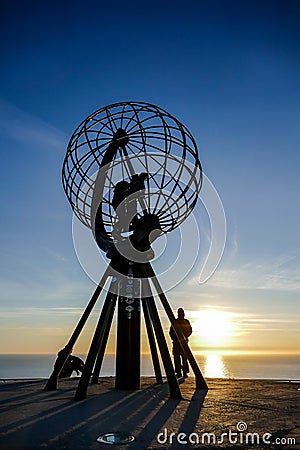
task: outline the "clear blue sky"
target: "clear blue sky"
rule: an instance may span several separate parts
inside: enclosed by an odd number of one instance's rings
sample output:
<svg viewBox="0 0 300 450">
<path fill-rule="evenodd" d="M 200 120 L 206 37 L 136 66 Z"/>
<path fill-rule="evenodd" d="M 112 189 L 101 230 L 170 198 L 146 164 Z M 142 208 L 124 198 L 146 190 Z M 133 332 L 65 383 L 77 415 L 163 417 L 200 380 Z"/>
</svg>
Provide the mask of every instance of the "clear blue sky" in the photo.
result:
<svg viewBox="0 0 300 450">
<path fill-rule="evenodd" d="M 149 2 L 49 1 L 25 1 L 3 0 L 0 6 L 1 27 L 0 114 L 1 190 L 1 218 L 0 231 L 1 259 L 0 282 L 1 301 L 0 318 L 3 335 L 0 352 L 56 352 L 64 343 L 94 287 L 78 263 L 73 247 L 71 232 L 71 211 L 61 186 L 61 167 L 67 143 L 78 123 L 98 108 L 117 101 L 136 100 L 157 104 L 185 123 L 197 140 L 204 170 L 219 192 L 226 213 L 228 237 L 224 256 L 217 272 L 203 287 L 196 284 L 198 266 L 180 286 L 168 294 L 174 309 L 184 304 L 192 317 L 196 310 L 214 309 L 232 313 L 237 325 L 235 347 L 245 349 L 255 348 L 297 350 L 299 342 L 300 240 L 299 236 L 300 100 L 300 4 L 297 0 L 228 1 L 153 1 Z"/>
</svg>

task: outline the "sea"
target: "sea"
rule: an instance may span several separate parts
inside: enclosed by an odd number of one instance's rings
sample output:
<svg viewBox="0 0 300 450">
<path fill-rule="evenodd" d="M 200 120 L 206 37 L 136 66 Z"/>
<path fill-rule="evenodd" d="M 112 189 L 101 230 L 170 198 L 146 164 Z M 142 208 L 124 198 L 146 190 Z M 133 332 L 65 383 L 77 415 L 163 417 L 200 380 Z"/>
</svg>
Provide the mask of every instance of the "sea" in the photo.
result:
<svg viewBox="0 0 300 450">
<path fill-rule="evenodd" d="M 213 352 L 195 356 L 204 377 L 211 378 L 244 379 L 260 379 L 290 381 L 300 381 L 300 355 L 277 355 L 237 354 L 220 354 Z M 19 355 L 15 354 L 11 355 L 0 355 L 0 380 L 19 379 L 48 378 L 51 373 L 57 355 L 35 355 L 25 354 Z M 104 359 L 100 376 L 115 376 L 115 355 L 107 354 Z M 141 376 L 154 376 L 152 363 L 150 355 L 143 354 L 141 357 Z M 86 355 L 76 355 L 85 360 Z M 72 376 L 77 376 L 74 372 Z"/>
</svg>

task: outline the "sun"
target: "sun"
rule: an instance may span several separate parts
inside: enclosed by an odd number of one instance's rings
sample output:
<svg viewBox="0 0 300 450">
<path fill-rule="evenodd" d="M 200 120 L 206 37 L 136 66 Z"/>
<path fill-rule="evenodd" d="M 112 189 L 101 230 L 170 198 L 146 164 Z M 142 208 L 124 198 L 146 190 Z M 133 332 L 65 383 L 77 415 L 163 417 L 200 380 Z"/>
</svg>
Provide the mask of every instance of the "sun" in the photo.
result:
<svg viewBox="0 0 300 450">
<path fill-rule="evenodd" d="M 231 337 L 233 336 L 234 326 L 231 313 L 225 311 L 215 310 L 205 310 L 197 312 L 197 318 L 193 321 L 192 325 L 193 329 L 193 334 L 199 337 L 202 345 L 220 346 L 224 346 L 228 345 Z"/>
</svg>

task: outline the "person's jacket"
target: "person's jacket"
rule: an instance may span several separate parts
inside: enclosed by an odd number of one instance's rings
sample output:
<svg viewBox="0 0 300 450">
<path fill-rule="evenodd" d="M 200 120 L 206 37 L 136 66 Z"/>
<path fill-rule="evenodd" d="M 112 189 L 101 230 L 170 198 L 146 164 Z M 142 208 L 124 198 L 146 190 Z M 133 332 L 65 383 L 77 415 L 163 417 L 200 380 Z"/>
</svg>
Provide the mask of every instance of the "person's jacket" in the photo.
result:
<svg viewBox="0 0 300 450">
<path fill-rule="evenodd" d="M 192 334 L 192 328 L 190 324 L 189 320 L 185 319 L 177 319 L 179 318 L 175 319 L 174 324 L 175 325 L 179 326 L 182 331 L 184 336 L 186 339 L 186 341 L 188 341 L 188 337 Z M 173 342 L 177 342 L 178 341 L 177 337 L 173 328 L 173 326 L 171 326 L 169 334 Z"/>
</svg>

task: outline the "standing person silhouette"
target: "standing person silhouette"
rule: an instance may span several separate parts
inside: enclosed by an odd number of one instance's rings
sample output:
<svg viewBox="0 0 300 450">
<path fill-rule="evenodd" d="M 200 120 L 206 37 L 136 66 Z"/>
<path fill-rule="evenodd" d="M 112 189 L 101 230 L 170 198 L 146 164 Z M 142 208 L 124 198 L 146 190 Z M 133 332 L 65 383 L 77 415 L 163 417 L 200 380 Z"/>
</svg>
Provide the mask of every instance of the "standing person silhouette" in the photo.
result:
<svg viewBox="0 0 300 450">
<path fill-rule="evenodd" d="M 189 368 L 187 359 L 181 347 L 180 342 L 175 331 L 172 325 L 169 332 L 171 338 L 173 342 L 173 355 L 174 359 L 175 371 L 177 377 L 181 377 L 183 371 L 183 375 L 186 379 L 188 376 Z M 186 342 L 188 342 L 188 338 L 192 333 L 192 328 L 189 320 L 185 319 L 185 313 L 182 307 L 177 310 L 178 316 L 175 320 L 173 324 L 177 327 L 182 331 L 182 335 L 181 339 L 185 339 Z"/>
</svg>

